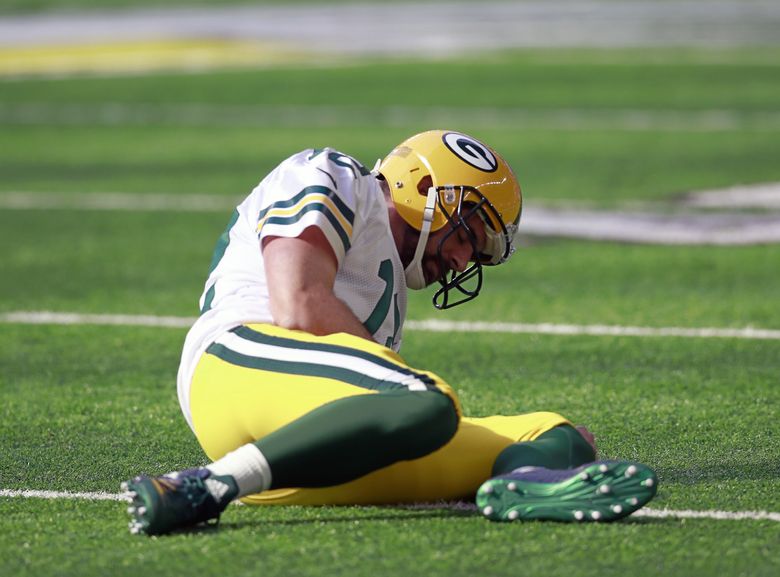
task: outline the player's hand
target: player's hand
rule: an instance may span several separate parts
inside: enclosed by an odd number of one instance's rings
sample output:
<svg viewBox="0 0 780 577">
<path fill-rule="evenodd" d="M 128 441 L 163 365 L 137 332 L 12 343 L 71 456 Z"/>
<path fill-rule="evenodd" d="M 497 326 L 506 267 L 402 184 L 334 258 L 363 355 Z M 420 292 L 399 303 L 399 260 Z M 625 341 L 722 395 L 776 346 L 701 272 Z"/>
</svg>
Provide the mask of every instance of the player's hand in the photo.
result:
<svg viewBox="0 0 780 577">
<path fill-rule="evenodd" d="M 596 444 L 595 437 L 585 426 L 578 425 L 575 428 L 592 447 L 596 456 L 598 456 L 598 452 Z"/>
</svg>

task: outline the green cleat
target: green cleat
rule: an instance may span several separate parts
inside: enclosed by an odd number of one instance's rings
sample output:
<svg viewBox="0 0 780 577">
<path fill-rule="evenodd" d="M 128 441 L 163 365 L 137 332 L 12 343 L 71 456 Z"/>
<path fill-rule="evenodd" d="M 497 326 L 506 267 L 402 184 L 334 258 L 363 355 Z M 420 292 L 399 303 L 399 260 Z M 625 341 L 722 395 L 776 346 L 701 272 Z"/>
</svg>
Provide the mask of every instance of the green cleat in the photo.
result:
<svg viewBox="0 0 780 577">
<path fill-rule="evenodd" d="M 129 526 L 130 532 L 134 534 L 160 535 L 176 530 L 190 527 L 213 520 L 218 521 L 221 513 L 238 493 L 238 488 L 232 476 L 213 476 L 206 467 L 171 473 L 157 477 L 139 476 L 121 484 L 121 488 L 126 494 L 131 504 L 128 509 L 131 519 Z"/>
<path fill-rule="evenodd" d="M 626 517 L 642 507 L 654 497 L 657 491 L 658 481 L 654 472 L 647 466 L 637 463 L 614 461 L 597 461 L 574 469 L 556 470 L 537 467 L 522 467 L 510 473 L 489 479 L 478 489 L 476 503 L 482 514 L 490 520 L 499 521 L 529 520 L 534 519 L 565 521 L 611 521 Z"/>
</svg>

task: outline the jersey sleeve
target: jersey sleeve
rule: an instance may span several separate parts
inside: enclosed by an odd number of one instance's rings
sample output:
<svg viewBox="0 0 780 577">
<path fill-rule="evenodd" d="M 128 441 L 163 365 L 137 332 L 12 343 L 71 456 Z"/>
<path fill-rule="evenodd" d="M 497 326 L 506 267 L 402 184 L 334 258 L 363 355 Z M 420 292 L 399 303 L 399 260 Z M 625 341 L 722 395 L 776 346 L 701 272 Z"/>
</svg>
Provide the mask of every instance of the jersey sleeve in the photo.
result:
<svg viewBox="0 0 780 577">
<path fill-rule="evenodd" d="M 336 163 L 332 159 L 350 159 L 328 148 L 321 151 L 309 150 L 295 155 L 278 167 L 264 188 L 257 217 L 256 231 L 259 239 L 270 237 L 298 237 L 307 227 L 316 226 L 321 230 L 329 242 L 340 265 L 350 247 L 354 233 L 357 198 L 356 194 L 357 180 L 362 174 L 347 165 L 347 160 Z"/>
</svg>

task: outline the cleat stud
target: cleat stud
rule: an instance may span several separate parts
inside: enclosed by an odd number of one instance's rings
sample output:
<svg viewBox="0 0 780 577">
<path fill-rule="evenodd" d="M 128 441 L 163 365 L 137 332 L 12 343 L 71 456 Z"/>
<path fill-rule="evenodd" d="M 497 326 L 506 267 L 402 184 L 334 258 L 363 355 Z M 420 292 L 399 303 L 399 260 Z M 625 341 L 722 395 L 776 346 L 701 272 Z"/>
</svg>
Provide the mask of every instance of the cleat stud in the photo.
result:
<svg viewBox="0 0 780 577">
<path fill-rule="evenodd" d="M 146 511 L 147 511 L 146 507 L 142 506 L 140 507 L 138 507 L 137 510 L 138 515 L 142 516 L 145 515 Z"/>
<path fill-rule="evenodd" d="M 493 507 L 489 506 L 485 506 L 482 511 L 483 515 L 488 516 L 490 516 L 493 512 L 494 511 Z"/>
<path fill-rule="evenodd" d="M 601 464 L 599 467 L 599 471 L 602 473 L 604 473 L 608 472 L 609 469 L 607 465 L 605 464 Z"/>
<path fill-rule="evenodd" d="M 573 515 L 576 520 L 580 521 L 584 519 L 584 514 L 582 511 L 578 510 L 576 511 L 574 511 Z"/>
<path fill-rule="evenodd" d="M 508 513 L 507 518 L 512 521 L 516 520 L 519 516 L 519 512 L 515 510 L 513 510 Z"/>
<path fill-rule="evenodd" d="M 649 478 L 645 480 L 643 484 L 647 487 L 651 487 L 655 484 L 653 479 L 651 478 Z"/>
<path fill-rule="evenodd" d="M 506 489 L 510 491 L 514 491 L 518 488 L 517 487 L 516 483 L 512 482 L 511 482 L 507 485 Z"/>
<path fill-rule="evenodd" d="M 493 485 L 487 484 L 482 488 L 482 492 L 486 494 L 492 494 L 494 490 L 492 486 Z"/>
<path fill-rule="evenodd" d="M 609 485 L 605 484 L 599 487 L 599 492 L 602 494 L 608 494 L 611 492 L 611 488 Z"/>
<path fill-rule="evenodd" d="M 592 519 L 597 521 L 601 518 L 601 514 L 599 511 L 595 510 L 591 512 L 591 517 Z"/>
<path fill-rule="evenodd" d="M 626 469 L 625 474 L 626 477 L 630 477 L 634 476 L 637 472 L 637 467 L 633 465 L 631 465 Z"/>
<path fill-rule="evenodd" d="M 132 506 L 128 506 L 130 507 L 127 507 L 127 513 L 131 515 L 135 515 L 136 511 L 137 511 L 136 507 Z"/>
<path fill-rule="evenodd" d="M 618 514 L 622 513 L 623 509 L 621 505 L 616 504 L 611 507 L 612 511 L 616 514 Z"/>
<path fill-rule="evenodd" d="M 124 492 L 127 492 L 129 488 L 128 482 L 124 481 L 120 484 L 120 490 Z"/>
<path fill-rule="evenodd" d="M 628 501 L 630 505 L 634 506 L 638 505 L 639 501 L 638 498 L 634 497 L 633 497 L 628 500 Z"/>
<path fill-rule="evenodd" d="M 590 478 L 590 476 L 588 472 L 587 471 L 583 471 L 579 474 L 579 478 L 583 481 L 588 481 Z"/>
<path fill-rule="evenodd" d="M 128 493 L 128 497 L 132 499 L 134 499 L 138 497 L 138 493 L 135 491 L 131 491 Z"/>
</svg>

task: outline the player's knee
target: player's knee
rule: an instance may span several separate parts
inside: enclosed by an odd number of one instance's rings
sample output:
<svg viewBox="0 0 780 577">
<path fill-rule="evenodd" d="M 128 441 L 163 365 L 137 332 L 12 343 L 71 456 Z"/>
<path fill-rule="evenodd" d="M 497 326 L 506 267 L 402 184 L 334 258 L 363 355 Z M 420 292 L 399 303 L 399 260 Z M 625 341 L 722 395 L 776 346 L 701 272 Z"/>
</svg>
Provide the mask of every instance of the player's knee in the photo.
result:
<svg viewBox="0 0 780 577">
<path fill-rule="evenodd" d="M 454 436 L 457 430 L 459 421 L 459 416 L 455 404 L 452 399 L 444 394 L 431 392 L 426 394 L 427 396 L 425 403 L 427 404 L 423 418 L 423 426 L 427 425 L 432 429 L 439 433 L 435 435 L 437 444 L 436 449 L 444 445 Z"/>
<path fill-rule="evenodd" d="M 571 444 L 571 450 L 572 460 L 576 466 L 594 461 L 597 456 L 595 447 L 585 436 L 581 431 L 569 426 L 565 425 L 557 428 L 563 428 L 569 436 Z"/>
<path fill-rule="evenodd" d="M 403 398 L 404 411 L 397 414 L 397 417 L 386 424 L 385 433 L 395 438 L 398 447 L 404 447 L 404 454 L 399 458 L 406 459 L 412 459 L 421 457 L 438 449 L 444 445 L 456 434 L 459 418 L 454 402 L 446 395 L 433 391 L 407 393 Z"/>
</svg>

